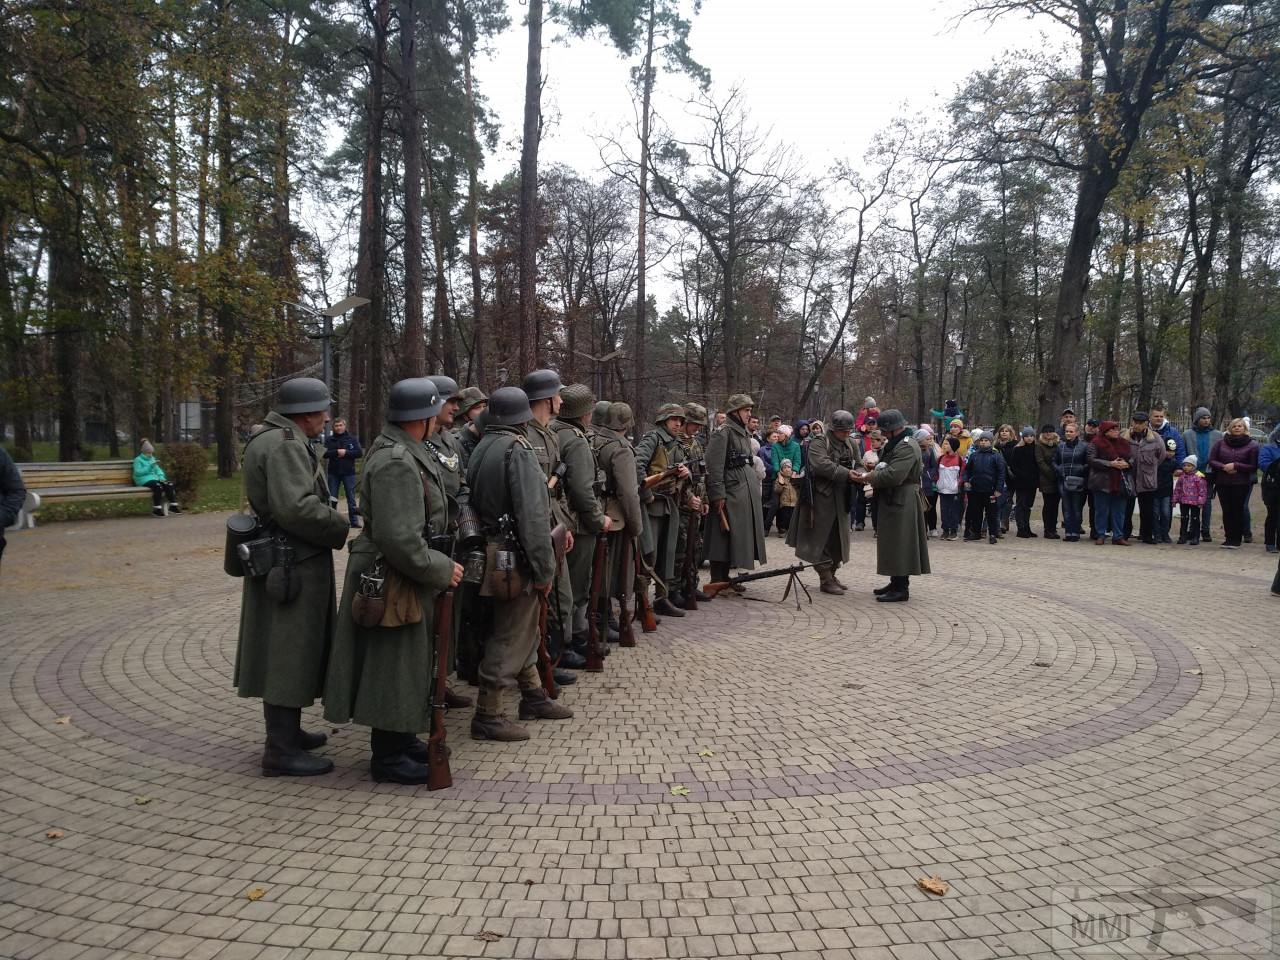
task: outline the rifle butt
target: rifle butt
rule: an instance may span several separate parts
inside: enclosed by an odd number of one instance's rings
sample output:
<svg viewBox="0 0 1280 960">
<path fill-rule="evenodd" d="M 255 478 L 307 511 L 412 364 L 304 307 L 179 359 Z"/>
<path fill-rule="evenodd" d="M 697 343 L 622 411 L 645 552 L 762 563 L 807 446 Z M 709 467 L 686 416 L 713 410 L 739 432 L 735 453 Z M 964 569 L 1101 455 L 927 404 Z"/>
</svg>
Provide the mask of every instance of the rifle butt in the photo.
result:
<svg viewBox="0 0 1280 960">
<path fill-rule="evenodd" d="M 428 773 L 427 788 L 432 791 L 451 787 L 453 783 L 443 735 L 438 741 L 434 733 L 428 743 L 428 750 L 427 759 Z"/>
</svg>

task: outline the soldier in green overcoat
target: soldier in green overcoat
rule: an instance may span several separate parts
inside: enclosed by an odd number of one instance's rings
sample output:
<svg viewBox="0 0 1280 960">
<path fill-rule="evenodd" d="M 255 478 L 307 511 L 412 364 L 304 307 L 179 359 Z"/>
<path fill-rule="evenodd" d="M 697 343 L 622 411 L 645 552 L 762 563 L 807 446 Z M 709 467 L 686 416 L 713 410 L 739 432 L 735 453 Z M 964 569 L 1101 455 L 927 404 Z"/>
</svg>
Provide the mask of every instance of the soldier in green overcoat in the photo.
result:
<svg viewBox="0 0 1280 960">
<path fill-rule="evenodd" d="M 593 448 L 603 479 L 604 508 L 611 521 L 607 558 L 609 566 L 606 578 L 606 595 L 621 598 L 626 594 L 626 586 L 634 581 L 632 550 L 624 551 L 624 541 L 636 542 L 643 535 L 643 511 L 636 482 L 636 466 L 634 450 L 625 433 L 633 424 L 633 414 L 630 406 L 622 401 L 610 403 L 601 421 L 594 425 Z M 609 623 L 608 636 L 611 641 L 619 639 L 617 629 Z M 609 601 L 602 598 L 601 609 L 608 623 Z"/>
<path fill-rule="evenodd" d="M 729 397 L 724 425 L 712 433 L 706 448 L 707 492 L 710 508 L 706 524 L 705 551 L 711 566 L 712 582 L 721 582 L 728 579 L 730 568 L 749 570 L 767 559 L 759 487 L 753 468 L 753 457 L 747 423 L 754 405 L 751 396 L 739 394 Z"/>
<path fill-rule="evenodd" d="M 562 525 L 570 531 L 566 544 L 566 551 L 572 550 L 573 541 L 573 520 L 568 504 L 566 478 L 569 467 L 561 459 L 558 438 L 551 425 L 562 404 L 561 390 L 563 386 L 558 374 L 553 369 L 534 370 L 524 378 L 522 387 L 528 399 L 533 417 L 525 424 L 525 434 L 547 479 L 546 489 L 550 497 L 550 518 L 552 526 Z M 576 682 L 577 676 L 566 668 L 571 664 L 579 668 L 586 662 L 567 649 L 573 612 L 573 591 L 568 564 L 563 559 L 558 566 L 551 601 L 548 647 L 551 658 L 565 667 L 556 667 L 555 678 L 557 685 L 566 686 Z"/>
<path fill-rule="evenodd" d="M 568 468 L 564 477 L 565 499 L 572 525 L 573 547 L 567 557 L 573 599 L 572 642 L 565 655 L 574 654 L 568 661 L 562 657 L 562 666 L 586 666 L 587 619 L 597 537 L 607 535 L 611 524 L 597 495 L 598 469 L 587 432 L 591 425 L 595 400 L 589 387 L 584 384 L 571 384 L 561 391 L 562 406 L 551 428 L 557 437 L 561 460 Z"/>
<path fill-rule="evenodd" d="M 388 394 L 387 424 L 367 452 L 359 490 L 364 529 L 351 545 L 338 624 L 325 683 L 325 718 L 335 723 L 356 722 L 371 727 L 371 772 L 374 780 L 413 784 L 427 783 L 427 745 L 416 736 L 429 727 L 437 663 L 434 630 L 435 600 L 440 593 L 458 585 L 463 571 L 437 537 L 447 538 L 449 512 L 445 482 L 437 457 L 423 444 L 443 404 L 435 385 L 425 377 L 396 382 Z M 364 577 L 377 567 L 416 594 L 422 619 L 404 625 L 361 627 L 354 622 L 352 608 Z"/>
<path fill-rule="evenodd" d="M 921 450 L 907 428 L 905 418 L 899 410 L 891 409 L 880 413 L 879 428 L 889 439 L 880 452 L 880 460 L 875 470 L 857 476 L 857 480 L 867 482 L 874 488 L 878 505 L 877 546 L 877 572 L 890 577 L 890 583 L 873 591 L 880 602 L 901 602 L 909 599 L 909 576 L 930 573 L 924 505 L 919 486 L 922 464 Z"/>
<path fill-rule="evenodd" d="M 798 558 L 813 564 L 819 576 L 821 592 L 842 595 L 847 588 L 836 578 L 835 571 L 849 559 L 851 483 L 857 461 L 856 451 L 850 438 L 854 427 L 854 416 L 847 411 L 837 409 L 828 422 L 828 430 L 809 439 L 805 481 L 811 486 L 811 502 L 798 507 L 788 528 L 785 542 L 794 548 Z"/>
<path fill-rule="evenodd" d="M 686 456 L 680 440 L 685 424 L 685 410 L 681 404 L 667 403 L 660 408 L 654 422 L 656 427 L 644 435 L 635 447 L 638 486 L 648 478 L 678 467 L 678 474 L 647 490 L 641 489 L 640 497 L 645 509 L 645 528 L 643 551 L 657 578 L 661 579 L 664 595 L 674 577 L 680 518 L 678 500 L 681 485 L 689 476 L 689 468 L 680 466 Z M 686 614 L 663 595 L 653 603 L 654 612 L 660 615 L 679 618 Z M 648 581 L 642 572 L 643 589 L 648 589 Z"/>
<path fill-rule="evenodd" d="M 526 394 L 520 388 L 504 387 L 496 390 L 490 399 L 485 432 L 468 465 L 468 484 L 472 491 L 472 501 L 493 554 L 506 548 L 508 535 L 514 536 L 519 570 L 527 582 L 525 590 L 514 597 L 491 596 L 493 631 L 485 642 L 478 673 L 479 696 L 471 726 L 472 738 L 511 741 L 528 739 L 529 731 L 506 718 L 503 711 L 503 691 L 514 684 L 521 692 L 520 719 L 564 719 L 574 715 L 571 709 L 548 698 L 536 666 L 540 605 L 550 596 L 556 576 L 556 560 L 552 539 L 547 481 L 524 429 L 533 416 Z"/>
<path fill-rule="evenodd" d="M 680 525 L 677 545 L 675 574 L 671 584 L 672 602 L 683 608 L 687 599 L 686 592 L 692 584 L 695 601 L 709 602 L 712 598 L 697 588 L 698 568 L 702 555 L 702 522 L 709 510 L 706 500 L 705 451 L 698 434 L 708 425 L 708 415 L 705 407 L 695 403 L 685 404 L 685 425 L 680 440 L 683 447 L 685 461 L 703 461 L 691 467 L 691 475 L 684 485 L 678 503 L 680 514 Z M 691 535 L 695 541 L 691 549 L 688 540 Z"/>
<path fill-rule="evenodd" d="M 462 455 L 464 472 L 468 461 L 483 433 L 482 423 L 480 419 L 487 408 L 488 397 L 479 387 L 470 386 L 463 389 L 459 395 L 459 403 L 455 418 L 455 425 L 452 432 Z"/>
<path fill-rule="evenodd" d="M 326 735 L 301 730 L 301 710 L 321 695 L 333 633 L 335 593 L 332 551 L 345 544 L 349 529 L 347 518 L 331 507 L 323 464 L 310 440 L 322 434 L 332 401 L 325 383 L 313 378 L 295 378 L 282 385 L 276 407 L 246 446 L 242 471 L 247 502 L 261 524 L 263 536 L 274 536 L 286 550 L 277 550 L 276 557 L 292 556 L 292 564 L 279 566 L 266 577 L 245 577 L 233 680 L 241 697 L 262 697 L 267 734 L 261 765 L 265 776 L 304 776 L 328 773 L 333 762 L 306 753 L 326 743 Z M 281 584 L 286 574 L 296 597 L 267 586 Z"/>
</svg>

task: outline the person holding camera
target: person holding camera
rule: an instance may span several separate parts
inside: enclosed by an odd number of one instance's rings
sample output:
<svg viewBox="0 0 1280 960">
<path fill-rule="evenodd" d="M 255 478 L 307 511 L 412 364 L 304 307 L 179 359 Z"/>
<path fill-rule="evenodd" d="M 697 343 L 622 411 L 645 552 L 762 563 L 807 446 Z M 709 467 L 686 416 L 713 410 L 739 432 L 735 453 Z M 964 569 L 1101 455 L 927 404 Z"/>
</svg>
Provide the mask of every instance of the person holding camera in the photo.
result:
<svg viewBox="0 0 1280 960">
<path fill-rule="evenodd" d="M 503 691 L 514 684 L 521 691 L 520 719 L 563 719 L 573 716 L 572 710 L 548 698 L 536 665 L 540 607 L 551 599 L 557 575 L 557 562 L 551 534 L 551 515 L 547 479 L 525 429 L 534 416 L 527 394 L 518 387 L 501 387 L 490 396 L 485 433 L 468 461 L 467 481 L 472 493 L 471 501 L 486 535 L 488 563 L 481 595 L 490 598 L 493 632 L 485 641 L 478 672 L 479 692 L 470 731 L 473 738 L 515 742 L 530 738 L 526 728 L 510 721 L 503 712 Z"/>
<path fill-rule="evenodd" d="M 453 560 L 448 494 L 441 464 L 424 440 L 433 434 L 444 400 L 430 378 L 411 378 L 391 386 L 385 426 L 367 452 L 359 494 L 364 530 L 351 546 L 337 628 L 325 681 L 325 719 L 335 723 L 353 721 L 371 727 L 371 773 L 374 780 L 416 785 L 428 782 L 427 744 L 416 735 L 429 728 L 436 671 L 435 602 L 438 595 L 459 585 L 464 568 Z"/>
<path fill-rule="evenodd" d="M 267 545 L 269 572 L 244 576 L 241 614 L 233 681 L 240 696 L 262 698 L 267 735 L 261 766 L 265 776 L 307 776 L 328 773 L 333 762 L 306 752 L 324 745 L 327 736 L 301 730 L 301 708 L 309 706 L 322 694 L 334 627 L 335 587 L 332 551 L 346 544 L 349 521 L 331 505 L 323 468 L 311 441 L 322 434 L 332 402 L 327 385 L 315 378 L 294 378 L 282 384 L 275 409 L 245 447 L 242 471 L 246 498 L 263 534 L 256 543 Z"/>
</svg>

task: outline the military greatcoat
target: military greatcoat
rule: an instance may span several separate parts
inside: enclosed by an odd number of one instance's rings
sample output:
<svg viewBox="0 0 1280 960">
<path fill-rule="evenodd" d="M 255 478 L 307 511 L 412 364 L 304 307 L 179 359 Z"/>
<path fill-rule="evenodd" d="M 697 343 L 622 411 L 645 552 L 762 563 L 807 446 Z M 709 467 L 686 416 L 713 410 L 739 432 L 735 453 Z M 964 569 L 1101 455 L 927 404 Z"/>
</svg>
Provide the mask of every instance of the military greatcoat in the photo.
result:
<svg viewBox="0 0 1280 960">
<path fill-rule="evenodd" d="M 679 512 L 676 498 L 680 481 L 673 480 L 639 494 L 645 509 L 646 520 L 642 546 L 646 555 L 652 554 L 654 572 L 667 584 L 673 579 L 678 535 Z M 680 464 L 686 457 L 683 444 L 662 425 L 644 435 L 635 448 L 638 487 L 649 476 Z"/>
<path fill-rule="evenodd" d="M 558 442 L 561 460 L 567 465 L 568 471 L 563 479 L 565 500 L 572 523 L 570 528 L 574 535 L 574 545 L 567 558 L 573 600 L 575 633 L 587 630 L 585 611 L 589 600 L 597 536 L 603 532 L 605 514 L 596 492 L 598 469 L 587 433 L 574 421 L 558 419 L 550 424 Z"/>
<path fill-rule="evenodd" d="M 593 426 L 592 444 L 602 474 L 605 511 L 613 520 L 613 530 L 610 535 L 608 586 L 612 595 L 621 597 L 625 592 L 625 579 L 631 572 L 632 563 L 629 557 L 622 557 L 624 533 L 633 542 L 637 542 L 643 537 L 644 515 L 638 491 L 636 466 L 634 449 L 622 432 L 602 425 Z"/>
<path fill-rule="evenodd" d="M 732 568 L 748 570 L 767 559 L 758 481 L 752 465 L 752 454 L 748 430 L 734 418 L 729 418 L 719 430 L 713 431 L 706 447 L 707 495 L 712 507 L 706 519 L 705 532 L 705 556 L 709 561 L 728 563 Z M 714 503 L 718 500 L 724 500 L 730 531 L 723 531 Z"/>
<path fill-rule="evenodd" d="M 814 564 L 843 563 L 849 560 L 850 519 L 850 504 L 853 488 L 849 479 L 849 470 L 855 466 L 857 453 L 852 440 L 841 440 L 828 432 L 809 440 L 806 470 L 812 485 L 813 503 L 797 508 L 787 531 L 786 543 L 794 548 L 798 558 Z"/>
<path fill-rule="evenodd" d="M 434 453 L 396 425 L 388 424 L 367 452 L 359 492 L 364 529 L 351 545 L 339 618 L 325 686 L 325 718 L 339 724 L 350 720 L 383 730 L 413 733 L 428 730 L 433 680 L 435 675 L 434 606 L 439 593 L 447 588 L 454 568 L 451 557 L 428 546 L 428 538 L 447 532 L 448 506 L 442 471 Z M 394 628 L 359 628 L 352 620 L 351 607 L 363 574 L 368 572 L 379 556 L 406 579 L 416 591 L 424 613 L 421 622 Z"/>
<path fill-rule="evenodd" d="M 275 603 L 266 593 L 266 578 L 244 578 L 234 680 L 241 697 L 260 697 L 273 706 L 308 707 L 322 693 L 326 663 L 333 634 L 335 594 L 332 551 L 344 545 L 350 528 L 347 519 L 329 506 L 329 495 L 322 462 L 304 433 L 289 419 L 273 411 L 246 447 L 242 469 L 248 503 L 268 532 L 279 531 L 296 553 L 294 575 L 301 584 L 300 594 L 288 604 Z"/>
<path fill-rule="evenodd" d="M 874 489 L 878 504 L 877 531 L 877 573 L 889 576 L 907 576 L 930 573 L 926 525 L 919 483 L 922 467 L 921 451 L 917 442 L 909 436 L 901 434 L 888 442 L 881 452 L 880 465 L 869 474 L 869 482 Z"/>
</svg>

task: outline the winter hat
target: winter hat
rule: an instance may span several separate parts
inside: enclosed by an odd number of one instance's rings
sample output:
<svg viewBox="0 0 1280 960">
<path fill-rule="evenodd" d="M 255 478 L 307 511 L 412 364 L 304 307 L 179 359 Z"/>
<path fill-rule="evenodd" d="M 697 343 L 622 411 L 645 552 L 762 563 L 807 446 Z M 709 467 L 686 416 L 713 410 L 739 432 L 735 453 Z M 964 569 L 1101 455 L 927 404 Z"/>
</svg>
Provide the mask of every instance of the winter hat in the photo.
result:
<svg viewBox="0 0 1280 960">
<path fill-rule="evenodd" d="M 1033 437 L 1037 434 L 1035 430 L 1031 425 L 1024 425 L 1020 431 L 1020 435 L 1024 437 L 1030 436 Z"/>
<path fill-rule="evenodd" d="M 960 447 L 960 438 L 952 436 L 947 436 L 946 442 L 952 452 L 958 452 Z"/>
<path fill-rule="evenodd" d="M 1041 426 L 1039 433 L 1043 435 L 1049 434 L 1053 434 L 1057 432 L 1057 427 L 1051 424 L 1045 424 Z"/>
<path fill-rule="evenodd" d="M 932 432 L 925 429 L 919 429 L 913 434 L 914 438 L 917 442 L 921 442 L 932 437 Z"/>
<path fill-rule="evenodd" d="M 155 449 L 152 443 L 148 440 L 144 439 L 141 445 L 141 453 L 149 455 L 154 455 Z"/>
<path fill-rule="evenodd" d="M 867 396 L 864 400 L 863 406 L 869 408 L 876 407 L 877 403 L 873 397 Z"/>
<path fill-rule="evenodd" d="M 1182 462 L 1184 466 L 1188 463 L 1194 467 L 1198 466 L 1198 457 L 1194 453 L 1184 457 Z"/>
<path fill-rule="evenodd" d="M 1206 407 L 1203 406 L 1196 408 L 1192 419 L 1193 425 L 1200 419 L 1203 417 L 1207 417 L 1212 418 L 1212 412 Z"/>
<path fill-rule="evenodd" d="M 785 467 L 792 467 L 792 462 L 790 458 L 783 458 L 780 463 L 780 468 Z"/>
<path fill-rule="evenodd" d="M 934 432 L 931 426 L 927 424 L 921 424 L 917 432 L 923 432 L 930 436 L 934 436 Z"/>
</svg>

